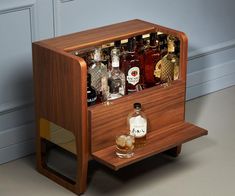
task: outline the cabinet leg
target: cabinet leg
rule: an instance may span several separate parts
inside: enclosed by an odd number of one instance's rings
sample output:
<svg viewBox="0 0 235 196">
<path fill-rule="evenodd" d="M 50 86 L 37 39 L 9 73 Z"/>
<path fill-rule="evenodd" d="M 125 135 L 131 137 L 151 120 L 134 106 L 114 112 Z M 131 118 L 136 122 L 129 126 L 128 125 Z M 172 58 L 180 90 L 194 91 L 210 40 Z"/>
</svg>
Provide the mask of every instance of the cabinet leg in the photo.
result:
<svg viewBox="0 0 235 196">
<path fill-rule="evenodd" d="M 175 157 L 179 156 L 179 153 L 180 155 L 182 145 L 179 145 L 166 151 L 164 153 L 171 156 Z"/>
<path fill-rule="evenodd" d="M 88 164 L 88 160 L 87 160 L 82 163 L 80 162 L 77 173 L 76 188 L 76 194 L 79 195 L 83 194 L 86 191 L 87 187 L 87 178 Z"/>
</svg>

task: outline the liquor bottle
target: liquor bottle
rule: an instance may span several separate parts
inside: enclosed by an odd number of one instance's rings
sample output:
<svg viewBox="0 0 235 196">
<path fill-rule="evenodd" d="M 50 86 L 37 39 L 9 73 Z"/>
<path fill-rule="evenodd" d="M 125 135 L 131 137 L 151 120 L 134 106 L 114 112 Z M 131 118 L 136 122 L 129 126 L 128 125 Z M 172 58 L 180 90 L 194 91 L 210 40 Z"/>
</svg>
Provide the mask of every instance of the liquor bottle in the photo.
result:
<svg viewBox="0 0 235 196">
<path fill-rule="evenodd" d="M 157 36 L 159 50 L 161 54 L 161 57 L 164 57 L 167 53 L 167 42 L 168 44 L 167 39 L 167 35 L 159 32 Z"/>
<path fill-rule="evenodd" d="M 176 54 L 175 53 L 175 45 L 174 40 L 175 42 L 175 37 L 171 36 L 168 36 L 168 52 L 157 64 L 155 70 L 156 74 L 159 69 L 160 69 L 160 75 L 161 83 L 169 83 L 173 80 L 176 79 L 176 76 L 174 76 L 174 71 L 176 68 L 177 66 L 179 69 L 179 60 Z M 179 74 L 179 71 L 178 72 Z"/>
<path fill-rule="evenodd" d="M 175 53 L 178 59 L 176 60 L 179 61 L 175 64 L 174 69 L 174 80 L 180 79 L 179 78 L 180 70 L 179 66 L 180 62 L 179 64 L 180 54 L 180 40 L 177 38 L 176 37 L 175 44 Z"/>
<path fill-rule="evenodd" d="M 113 68 L 112 65 L 112 57 L 116 55 L 119 57 L 120 60 L 120 46 L 119 41 L 116 41 L 114 44 L 114 46 L 110 53 L 110 64 L 108 68 L 108 78 L 112 77 L 111 76 L 111 72 Z M 119 65 L 119 70 L 120 68 L 120 63 Z"/>
<path fill-rule="evenodd" d="M 91 85 L 91 76 L 88 72 L 87 77 L 87 102 L 88 106 L 94 105 L 96 103 L 97 97 L 96 91 L 94 87 Z"/>
<path fill-rule="evenodd" d="M 139 103 L 134 103 L 134 111 L 133 111 L 129 114 L 127 119 L 128 123 L 128 126 L 130 131 L 130 135 L 134 136 L 135 138 L 135 147 L 139 147 L 143 146 L 146 142 L 147 126 L 147 118 L 145 114 L 141 110 L 141 104 Z"/>
<path fill-rule="evenodd" d="M 145 87 L 151 87 L 155 85 L 160 83 L 160 77 L 156 74 L 155 73 L 155 69 L 156 65 L 161 58 L 161 55 L 158 49 L 156 41 L 157 35 L 156 33 L 151 33 L 150 36 L 150 43 L 145 53 L 145 57 L 144 68 L 145 69 L 144 73 L 144 77 Z"/>
<path fill-rule="evenodd" d="M 116 48 L 115 50 L 115 47 L 112 51 L 112 67 L 111 76 L 108 78 L 109 92 L 108 100 L 113 100 L 118 98 L 124 95 L 125 93 L 125 76 L 123 72 L 119 69 L 119 63 L 120 65 L 119 58 Z"/>
<path fill-rule="evenodd" d="M 135 92 L 136 92 L 136 86 L 142 83 L 141 78 L 141 65 L 137 55 L 136 56 L 135 47 L 135 42 L 134 38 L 129 38 L 128 40 L 127 49 L 127 53 L 125 59 L 125 60 L 122 65 L 122 69 L 125 74 L 126 78 L 126 90 L 127 94 L 129 94 Z"/>
<path fill-rule="evenodd" d="M 119 51 L 118 55 L 120 56 L 121 50 L 121 42 L 122 41 L 118 40 L 114 42 L 114 48 L 118 49 L 117 50 L 118 53 Z"/>
<path fill-rule="evenodd" d="M 96 48 L 94 52 L 94 62 L 89 68 L 88 73 L 92 74 L 91 75 L 91 85 L 95 88 L 97 92 L 97 96 L 98 100 L 99 101 L 103 102 L 107 100 L 108 92 L 108 81 L 107 83 L 108 77 L 107 66 L 102 63 L 101 60 L 101 48 Z"/>
<path fill-rule="evenodd" d="M 141 79 L 142 83 L 144 83 L 144 74 L 145 76 L 144 71 L 145 71 L 144 66 L 144 56 L 145 50 L 144 41 L 142 35 L 138 35 L 137 37 L 136 35 L 136 53 L 140 62 L 141 68 L 141 72 L 142 70 L 141 74 L 142 78 Z M 143 84 L 142 85 L 143 87 Z"/>
<path fill-rule="evenodd" d="M 136 35 L 136 52 L 140 61 L 141 64 L 145 63 L 144 62 L 144 48 L 145 50 L 144 45 L 144 41 L 142 37 L 142 35 L 138 35 L 137 37 Z"/>
</svg>

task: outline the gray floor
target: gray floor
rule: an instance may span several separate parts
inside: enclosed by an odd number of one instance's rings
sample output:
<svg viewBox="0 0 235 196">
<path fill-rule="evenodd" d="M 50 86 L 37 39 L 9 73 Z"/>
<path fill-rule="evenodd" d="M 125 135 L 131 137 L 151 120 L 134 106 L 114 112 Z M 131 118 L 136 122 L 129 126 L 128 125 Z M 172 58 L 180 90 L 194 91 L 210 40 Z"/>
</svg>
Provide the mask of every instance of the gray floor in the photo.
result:
<svg viewBox="0 0 235 196">
<path fill-rule="evenodd" d="M 182 153 L 176 160 L 162 155 L 156 156 L 136 164 L 132 167 L 125 168 L 116 173 L 92 161 L 90 168 L 88 189 L 84 195 L 95 196 L 103 195 L 132 196 L 146 196 L 150 195 L 169 196 L 175 195 L 180 196 L 235 196 L 235 144 L 235 87 L 231 87 L 224 90 L 190 101 L 186 105 L 186 116 L 187 120 L 196 124 L 209 130 L 209 135 L 190 142 L 183 145 Z M 74 195 L 74 194 L 39 174 L 35 170 L 35 156 L 31 156 L 5 164 L 0 165 L 0 195 L 3 196 L 51 196 L 55 195 L 57 196 Z"/>
</svg>

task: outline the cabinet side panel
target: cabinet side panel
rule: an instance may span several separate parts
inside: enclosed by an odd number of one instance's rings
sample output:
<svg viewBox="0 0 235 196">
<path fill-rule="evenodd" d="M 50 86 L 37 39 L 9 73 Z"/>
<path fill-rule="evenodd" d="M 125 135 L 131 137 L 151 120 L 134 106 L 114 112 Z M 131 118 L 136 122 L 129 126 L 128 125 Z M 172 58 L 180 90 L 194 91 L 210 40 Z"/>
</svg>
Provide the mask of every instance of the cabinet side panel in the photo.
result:
<svg viewBox="0 0 235 196">
<path fill-rule="evenodd" d="M 77 157 L 77 168 L 76 183 L 69 188 L 77 193 L 85 192 L 88 163 L 88 144 L 87 121 L 87 112 L 86 79 L 87 72 L 86 63 L 81 59 L 60 51 L 54 50 L 45 46 L 41 43 L 34 43 L 33 46 L 34 81 L 35 103 L 37 127 L 38 134 L 37 135 L 37 161 L 38 169 L 40 172 L 66 187 L 71 185 L 64 181 L 58 176 L 53 175 L 46 170 L 43 166 L 42 151 L 41 153 L 42 146 L 40 141 L 41 139 L 39 133 L 39 119 L 43 118 L 52 122 L 72 132 L 75 137 Z"/>
<path fill-rule="evenodd" d="M 35 100 L 37 116 L 41 118 L 44 118 L 62 127 L 71 131 L 77 130 L 81 124 L 81 120 L 82 116 L 81 112 L 82 110 L 82 98 L 86 99 L 86 94 L 83 93 L 82 90 L 86 84 L 81 77 L 82 73 L 87 71 L 82 69 L 78 61 L 70 57 L 37 44 L 33 44 L 33 52 L 34 74 Z M 86 76 L 86 72 L 84 75 Z"/>
<path fill-rule="evenodd" d="M 133 104 L 136 102 L 141 102 L 143 110 L 146 114 L 148 119 L 148 131 L 156 131 L 161 128 L 169 125 L 175 123 L 184 121 L 184 93 L 185 83 L 181 81 L 177 81 L 172 85 L 166 88 L 162 87 L 155 87 L 130 95 L 124 97 L 114 101 L 111 105 L 107 106 L 101 104 L 93 107 L 89 108 L 90 115 L 91 147 L 91 151 L 94 152 L 109 146 L 113 145 L 115 141 L 115 137 L 121 133 L 125 132 L 129 132 L 127 126 L 127 117 L 129 112 L 133 110 Z"/>
</svg>

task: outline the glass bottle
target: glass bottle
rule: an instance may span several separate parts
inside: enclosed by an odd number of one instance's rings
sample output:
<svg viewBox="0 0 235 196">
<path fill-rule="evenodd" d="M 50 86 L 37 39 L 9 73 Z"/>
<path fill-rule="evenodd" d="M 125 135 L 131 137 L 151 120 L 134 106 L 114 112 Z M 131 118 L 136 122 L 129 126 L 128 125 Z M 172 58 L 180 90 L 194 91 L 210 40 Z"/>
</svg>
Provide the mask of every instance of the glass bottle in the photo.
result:
<svg viewBox="0 0 235 196">
<path fill-rule="evenodd" d="M 108 92 L 108 77 L 107 66 L 102 63 L 101 60 L 101 48 L 96 48 L 94 52 L 94 62 L 89 68 L 88 73 L 92 74 L 91 75 L 91 85 L 95 88 L 97 92 L 97 96 L 98 100 L 99 101 L 103 102 L 107 100 Z"/>
<path fill-rule="evenodd" d="M 122 41 L 118 40 L 114 42 L 114 48 L 116 48 L 116 49 L 115 53 L 117 51 L 118 56 L 120 56 L 121 50 L 121 42 Z"/>
<path fill-rule="evenodd" d="M 108 73 L 108 77 L 112 76 L 111 75 L 112 65 L 112 57 L 113 53 L 118 54 L 119 57 L 120 55 L 120 49 L 121 41 L 117 40 L 119 41 L 115 41 L 114 43 L 114 47 L 111 49 L 111 47 L 107 48 L 106 47 L 105 59 L 108 61 L 105 63 L 103 63 L 107 65 Z"/>
<path fill-rule="evenodd" d="M 88 106 L 94 105 L 96 103 L 97 97 L 96 91 L 94 87 L 91 85 L 91 76 L 88 72 L 87 77 L 87 102 Z"/>
<path fill-rule="evenodd" d="M 175 44 L 175 53 L 178 59 L 177 58 L 177 62 L 174 67 L 174 80 L 180 79 L 179 78 L 180 70 L 179 66 L 180 62 L 179 64 L 180 54 L 180 40 L 177 38 L 176 37 Z"/>
<path fill-rule="evenodd" d="M 111 76 L 108 78 L 109 92 L 108 100 L 113 100 L 118 98 L 124 95 L 125 93 L 125 76 L 123 72 L 119 69 L 119 63 L 120 65 L 118 53 L 115 52 L 117 52 L 115 48 L 112 51 L 112 67 Z"/>
<path fill-rule="evenodd" d="M 146 142 L 147 126 L 147 118 L 145 114 L 141 110 L 141 104 L 139 103 L 134 103 L 134 111 L 133 111 L 129 114 L 127 119 L 128 123 L 128 126 L 130 131 L 130 135 L 134 136 L 135 138 L 135 147 L 139 147 L 143 146 Z"/>
<path fill-rule="evenodd" d="M 144 58 L 145 48 L 144 41 L 142 35 L 138 35 L 137 37 L 136 35 L 136 53 L 140 62 L 141 68 L 141 74 L 142 78 L 141 79 L 142 83 L 145 83 L 144 82 L 144 74 L 145 76 L 144 71 L 145 71 L 144 66 Z M 144 86 L 143 84 L 141 85 Z"/>
<path fill-rule="evenodd" d="M 155 67 L 158 62 L 161 58 L 161 55 L 157 47 L 156 38 L 157 38 L 157 34 L 155 33 L 151 33 L 150 36 L 150 43 L 148 48 L 145 53 L 145 58 L 144 69 L 145 69 L 144 73 L 144 77 L 145 87 L 151 87 L 155 85 L 160 83 L 160 78 L 159 76 L 155 74 Z"/>
<path fill-rule="evenodd" d="M 164 57 L 167 53 L 167 35 L 159 32 L 157 36 L 158 44 L 158 48 L 161 54 L 161 57 Z"/>
<path fill-rule="evenodd" d="M 141 65 L 137 55 L 136 56 L 135 47 L 135 42 L 134 38 L 129 38 L 128 40 L 127 53 L 125 59 L 125 61 L 123 61 L 122 68 L 123 72 L 125 73 L 126 79 L 126 90 L 127 94 L 129 94 L 135 92 L 136 92 L 136 86 L 140 84 L 142 84 L 141 77 Z"/>
<path fill-rule="evenodd" d="M 168 53 L 157 63 L 155 71 L 159 70 L 159 69 L 161 70 L 160 75 L 161 83 L 169 83 L 173 80 L 175 79 L 174 72 L 177 66 L 179 69 L 179 60 L 176 54 L 175 53 L 175 37 L 170 35 L 168 37 Z"/>
</svg>

